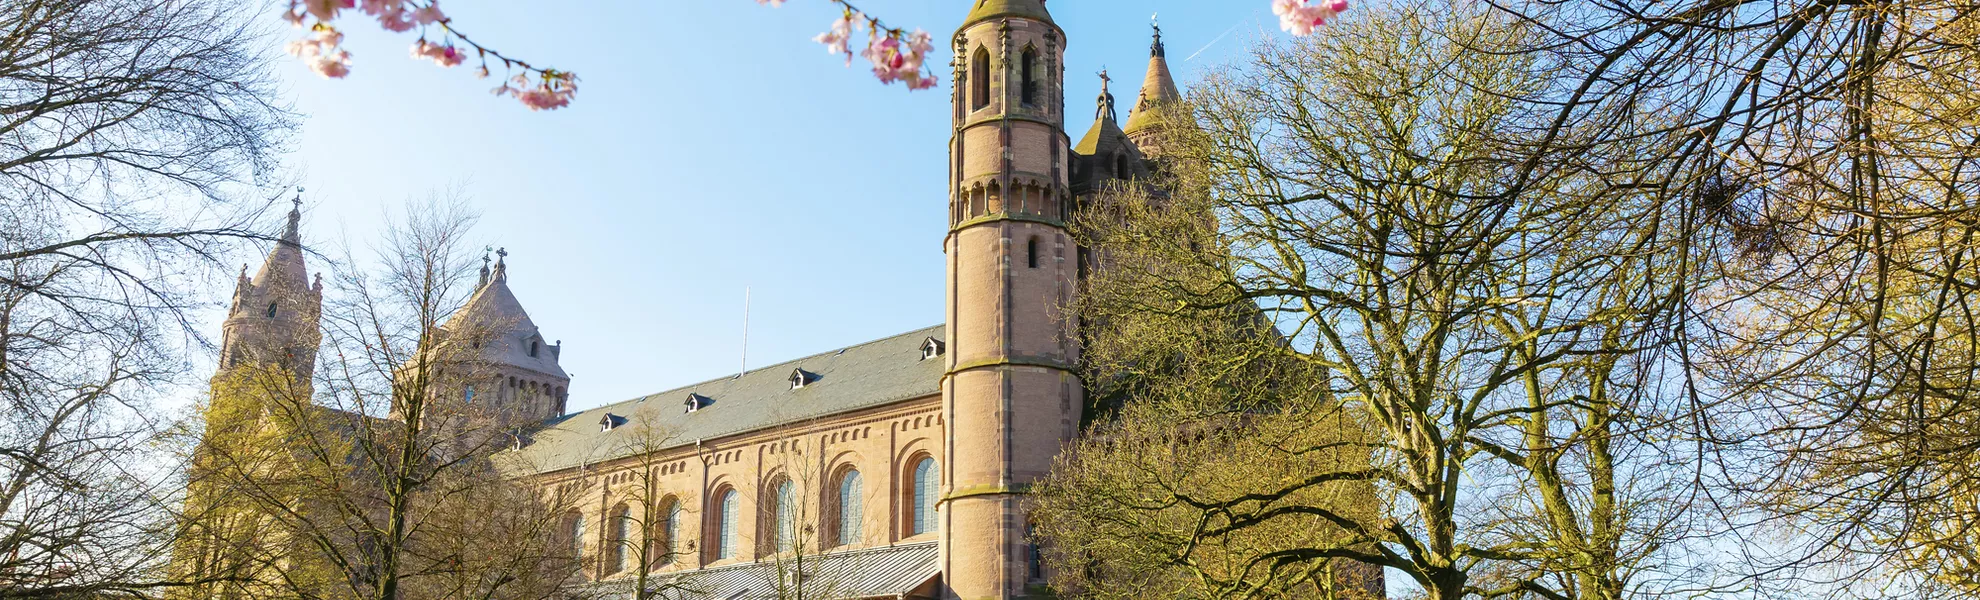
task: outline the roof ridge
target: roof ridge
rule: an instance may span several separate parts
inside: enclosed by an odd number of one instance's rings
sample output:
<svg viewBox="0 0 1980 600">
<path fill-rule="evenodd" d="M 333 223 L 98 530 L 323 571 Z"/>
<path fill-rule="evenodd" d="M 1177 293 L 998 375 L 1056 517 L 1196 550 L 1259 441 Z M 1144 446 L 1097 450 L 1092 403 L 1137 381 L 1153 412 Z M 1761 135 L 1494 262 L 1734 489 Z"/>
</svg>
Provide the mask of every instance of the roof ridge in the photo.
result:
<svg viewBox="0 0 1980 600">
<path fill-rule="evenodd" d="M 779 369 L 787 365 L 792 365 L 803 361 L 841 353 L 848 350 L 869 346 L 928 330 L 946 327 L 945 323 L 913 329 L 907 331 L 801 357 L 746 371 L 736 375 L 732 375 L 703 380 L 644 395 L 591 408 L 571 414 L 581 414 L 593 411 L 612 408 L 653 399 L 667 394 L 694 390 L 702 386 L 739 379 L 752 373 L 757 373 Z"/>
</svg>

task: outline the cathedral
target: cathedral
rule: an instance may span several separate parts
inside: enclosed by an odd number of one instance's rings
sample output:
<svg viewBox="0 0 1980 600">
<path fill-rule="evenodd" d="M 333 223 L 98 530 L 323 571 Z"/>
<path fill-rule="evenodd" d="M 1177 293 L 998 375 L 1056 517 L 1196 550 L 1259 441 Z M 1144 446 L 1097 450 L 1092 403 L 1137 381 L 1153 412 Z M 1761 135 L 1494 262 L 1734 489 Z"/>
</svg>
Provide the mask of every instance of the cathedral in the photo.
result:
<svg viewBox="0 0 1980 600">
<path fill-rule="evenodd" d="M 1157 29 L 1145 78 L 1124 123 L 1104 83 L 1090 128 L 1076 140 L 1067 133 L 1063 56 L 1069 39 L 1039 0 L 977 0 L 953 38 L 952 133 L 948 149 L 948 223 L 925 233 L 942 238 L 946 256 L 945 323 L 575 413 L 566 410 L 573 380 L 560 366 L 561 342 L 550 343 L 513 290 L 527 290 L 528 275 L 497 261 L 453 320 L 505 324 L 480 356 L 496 369 L 460 390 L 463 401 L 489 403 L 532 422 L 505 451 L 515 476 L 543 489 L 585 489 L 582 505 L 563 517 L 560 536 L 586 560 L 586 584 L 608 590 L 643 570 L 660 582 L 692 581 L 693 597 L 725 599 L 773 598 L 791 554 L 810 555 L 798 585 L 831 587 L 805 596 L 833 598 L 1001 599 L 1050 596 L 1040 553 L 1030 537 L 1025 500 L 1030 484 L 1044 476 L 1063 445 L 1078 433 L 1084 401 L 1074 323 L 1064 311 L 1092 265 L 1068 233 L 1067 220 L 1083 199 L 1111 182 L 1148 176 L 1165 148 L 1161 109 L 1179 98 Z M 313 340 L 322 287 L 307 280 L 297 229 L 298 213 L 291 213 L 287 231 L 255 277 L 243 273 L 223 337 L 222 370 L 247 361 L 310 368 L 312 349 L 268 340 Z M 665 521 L 654 526 L 661 558 L 642 565 L 626 552 L 632 486 L 656 493 Z M 661 444 L 628 444 L 635 432 L 665 432 Z"/>
</svg>

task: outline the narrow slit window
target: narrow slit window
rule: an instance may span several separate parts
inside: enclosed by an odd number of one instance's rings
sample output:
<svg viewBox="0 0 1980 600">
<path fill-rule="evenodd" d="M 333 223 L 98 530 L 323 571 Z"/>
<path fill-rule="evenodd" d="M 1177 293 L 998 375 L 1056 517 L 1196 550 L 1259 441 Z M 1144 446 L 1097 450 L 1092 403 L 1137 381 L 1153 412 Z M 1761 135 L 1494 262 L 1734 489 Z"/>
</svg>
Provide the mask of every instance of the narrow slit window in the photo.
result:
<svg viewBox="0 0 1980 600">
<path fill-rule="evenodd" d="M 1038 240 L 1035 236 L 1027 240 L 1027 263 L 1029 268 L 1038 268 L 1039 264 L 1038 249 Z"/>
<path fill-rule="evenodd" d="M 989 58 L 987 50 L 979 48 L 972 59 L 972 66 L 970 74 L 972 95 L 971 102 L 972 110 L 979 110 L 986 107 L 989 103 L 990 92 L 989 69 Z"/>
<path fill-rule="evenodd" d="M 1036 75 L 1037 52 L 1027 47 L 1022 56 L 1021 63 L 1021 100 L 1024 105 L 1033 106 L 1037 104 L 1038 86 Z"/>
<path fill-rule="evenodd" d="M 271 303 L 268 307 L 266 311 L 266 317 L 272 318 L 276 317 L 278 309 L 278 303 Z"/>
</svg>

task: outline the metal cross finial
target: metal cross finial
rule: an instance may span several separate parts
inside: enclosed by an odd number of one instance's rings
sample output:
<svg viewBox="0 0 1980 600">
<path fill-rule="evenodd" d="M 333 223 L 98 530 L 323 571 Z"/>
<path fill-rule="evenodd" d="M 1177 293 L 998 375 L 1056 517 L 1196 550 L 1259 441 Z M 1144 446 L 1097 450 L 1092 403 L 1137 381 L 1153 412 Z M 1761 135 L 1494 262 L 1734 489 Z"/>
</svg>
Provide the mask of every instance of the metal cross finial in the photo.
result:
<svg viewBox="0 0 1980 600">
<path fill-rule="evenodd" d="M 296 186 L 296 194 L 294 198 L 292 198 L 292 203 L 299 209 L 301 202 L 300 196 L 304 193 L 305 189 L 303 186 Z"/>
<path fill-rule="evenodd" d="M 508 254 L 505 247 L 496 250 L 495 254 L 501 259 L 505 259 Z"/>
<path fill-rule="evenodd" d="M 1107 87 L 1111 79 L 1106 68 L 1103 65 L 1103 67 L 1098 74 L 1103 83 L 1103 92 Z"/>
</svg>

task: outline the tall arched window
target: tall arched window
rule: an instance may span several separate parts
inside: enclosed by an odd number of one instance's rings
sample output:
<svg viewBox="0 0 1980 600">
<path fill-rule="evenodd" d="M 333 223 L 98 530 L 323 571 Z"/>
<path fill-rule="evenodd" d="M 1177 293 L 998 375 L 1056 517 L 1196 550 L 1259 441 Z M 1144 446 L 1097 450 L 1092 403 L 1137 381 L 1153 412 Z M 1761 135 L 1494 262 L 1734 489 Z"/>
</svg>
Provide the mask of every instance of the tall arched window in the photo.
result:
<svg viewBox="0 0 1980 600">
<path fill-rule="evenodd" d="M 610 510 L 607 522 L 607 543 L 605 564 L 607 573 L 616 573 L 625 571 L 628 566 L 628 545 L 632 529 L 632 518 L 626 505 L 621 503 Z"/>
<path fill-rule="evenodd" d="M 775 552 L 786 552 L 794 550 L 797 515 L 797 501 L 795 487 L 789 478 L 779 478 L 772 488 L 770 499 L 771 508 L 769 525 L 773 538 Z"/>
<path fill-rule="evenodd" d="M 1034 236 L 1027 240 L 1027 260 L 1028 268 L 1038 268 L 1039 264 L 1038 249 L 1038 238 Z"/>
<path fill-rule="evenodd" d="M 990 87 L 989 56 L 987 50 L 979 48 L 972 59 L 970 75 L 971 90 L 971 104 L 972 110 L 979 110 L 987 106 L 990 101 Z"/>
<path fill-rule="evenodd" d="M 679 501 L 669 496 L 661 502 L 652 531 L 652 538 L 648 541 L 650 558 L 649 569 L 673 563 L 677 545 L 677 534 L 680 512 Z"/>
<path fill-rule="evenodd" d="M 1027 48 L 1022 52 L 1021 63 L 1021 101 L 1024 105 L 1032 106 L 1037 104 L 1038 88 L 1038 83 L 1036 75 L 1037 65 L 1037 53 L 1035 49 Z"/>
<path fill-rule="evenodd" d="M 740 509 L 738 494 L 734 489 L 728 489 L 721 494 L 720 499 L 716 537 L 716 560 L 732 558 L 736 556 L 737 518 Z"/>
<path fill-rule="evenodd" d="M 276 317 L 278 310 L 278 303 L 271 303 L 268 307 L 266 311 L 266 316 L 270 318 Z"/>
<path fill-rule="evenodd" d="M 939 469 L 932 457 L 924 457 L 914 466 L 912 482 L 912 508 L 911 535 L 919 535 L 932 532 L 936 529 L 936 507 L 939 491 L 938 485 Z"/>
<path fill-rule="evenodd" d="M 858 543 L 862 537 L 863 505 L 863 486 L 860 473 L 856 470 L 849 470 L 841 477 L 838 495 L 839 516 L 837 529 L 839 545 L 848 545 Z"/>
<path fill-rule="evenodd" d="M 585 531 L 585 522 L 581 513 L 573 511 L 566 516 L 565 532 L 567 536 L 569 557 L 582 558 L 583 554 Z"/>
</svg>

